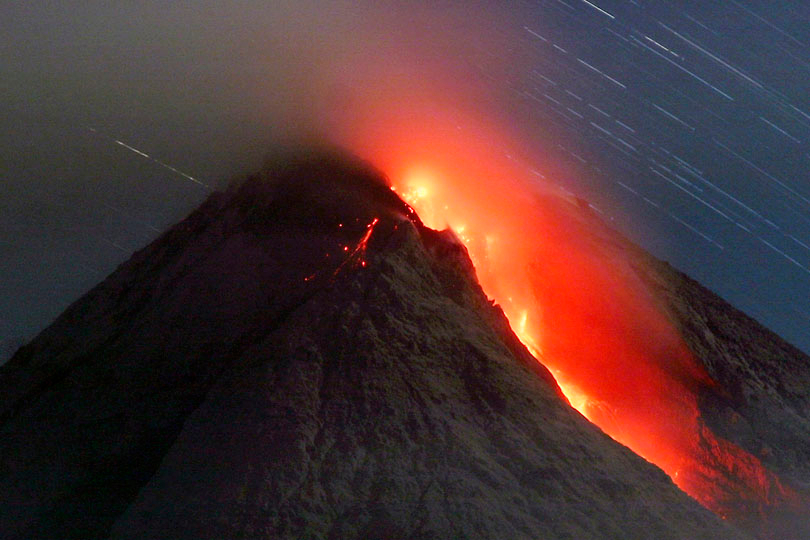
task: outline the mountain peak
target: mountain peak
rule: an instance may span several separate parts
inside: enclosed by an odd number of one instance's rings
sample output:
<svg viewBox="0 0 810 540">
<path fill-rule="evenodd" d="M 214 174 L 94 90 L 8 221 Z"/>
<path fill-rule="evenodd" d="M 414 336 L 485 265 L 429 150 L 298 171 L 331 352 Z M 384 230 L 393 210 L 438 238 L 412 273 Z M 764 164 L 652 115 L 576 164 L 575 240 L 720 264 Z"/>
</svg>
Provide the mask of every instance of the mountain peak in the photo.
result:
<svg viewBox="0 0 810 540">
<path fill-rule="evenodd" d="M 551 374 L 533 357 L 513 333 L 504 314 L 482 291 L 465 247 L 452 232 L 428 229 L 373 168 L 332 153 L 278 160 L 253 177 L 211 197 L 195 212 L 126 262 L 0 368 L 0 487 L 7 495 L 0 503 L 0 528 L 8 538 L 219 538 L 240 537 L 263 538 L 746 538 L 677 489 L 668 476 L 601 432 L 567 404 Z"/>
</svg>

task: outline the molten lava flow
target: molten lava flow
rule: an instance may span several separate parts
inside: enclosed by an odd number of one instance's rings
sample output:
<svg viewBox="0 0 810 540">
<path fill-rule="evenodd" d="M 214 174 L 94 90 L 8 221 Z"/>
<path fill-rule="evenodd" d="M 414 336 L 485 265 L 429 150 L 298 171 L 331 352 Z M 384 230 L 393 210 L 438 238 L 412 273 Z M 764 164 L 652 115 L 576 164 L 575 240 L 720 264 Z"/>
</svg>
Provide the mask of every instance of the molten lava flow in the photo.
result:
<svg viewBox="0 0 810 540">
<path fill-rule="evenodd" d="M 367 267 L 367 262 L 365 259 L 365 255 L 369 240 L 374 232 L 375 227 L 379 221 L 379 218 L 374 218 L 366 227 L 366 231 L 357 244 L 348 256 L 334 272 L 334 276 L 336 276 L 348 265 L 358 265 L 363 268 Z M 349 252 L 348 246 L 344 246 L 344 251 Z M 339 223 L 339 228 L 343 228 L 343 225 Z"/>
<path fill-rule="evenodd" d="M 393 141 L 380 132 L 364 138 L 366 153 L 389 172 L 394 188 L 417 212 L 426 225 L 437 229 L 452 228 L 468 249 L 483 289 L 502 306 L 516 334 L 536 357 L 551 370 L 572 406 L 618 441 L 666 471 L 678 486 L 716 513 L 744 523 L 749 515 L 763 516 L 770 508 L 791 503 L 794 495 L 753 456 L 737 446 L 714 435 L 701 419 L 696 396 L 715 387 L 701 363 L 697 362 L 639 274 L 640 260 L 632 260 L 631 250 L 593 216 L 587 205 L 559 188 L 539 185 L 516 160 L 497 155 L 489 138 L 439 129 L 419 132 L 414 128 L 406 138 Z"/>
</svg>

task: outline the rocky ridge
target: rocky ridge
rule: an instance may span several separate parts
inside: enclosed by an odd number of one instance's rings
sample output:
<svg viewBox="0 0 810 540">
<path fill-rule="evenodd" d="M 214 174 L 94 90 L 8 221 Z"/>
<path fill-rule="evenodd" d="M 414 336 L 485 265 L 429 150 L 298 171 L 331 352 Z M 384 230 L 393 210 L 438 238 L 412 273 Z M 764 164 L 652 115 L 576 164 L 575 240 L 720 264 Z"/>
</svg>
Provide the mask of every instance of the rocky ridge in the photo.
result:
<svg viewBox="0 0 810 540">
<path fill-rule="evenodd" d="M 213 194 L 197 211 L 138 253 L 79 301 L 0 369 L 0 530 L 5 538 L 482 538 L 673 539 L 746 538 L 677 489 L 665 474 L 600 432 L 566 403 L 552 377 L 517 340 L 501 310 L 484 296 L 464 248 L 451 234 L 432 231 L 365 165 L 329 155 L 284 161 L 224 193 Z"/>
</svg>

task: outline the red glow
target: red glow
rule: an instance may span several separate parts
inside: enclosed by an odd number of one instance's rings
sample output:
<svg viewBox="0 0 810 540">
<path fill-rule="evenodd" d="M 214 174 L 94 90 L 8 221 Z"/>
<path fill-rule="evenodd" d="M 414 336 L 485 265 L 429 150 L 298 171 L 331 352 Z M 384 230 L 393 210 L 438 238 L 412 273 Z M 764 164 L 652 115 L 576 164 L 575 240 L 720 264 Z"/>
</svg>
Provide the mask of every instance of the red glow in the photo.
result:
<svg viewBox="0 0 810 540">
<path fill-rule="evenodd" d="M 491 143 L 506 140 L 502 134 L 445 126 L 435 116 L 433 124 L 417 127 L 404 117 L 392 122 L 402 130 L 364 133 L 352 144 L 389 174 L 395 191 L 413 207 L 428 227 L 439 229 L 451 227 L 467 247 L 485 292 L 500 304 L 523 343 L 553 373 L 572 406 L 614 438 L 666 471 L 676 484 L 716 514 L 742 522 L 774 505 L 791 504 L 797 497 L 753 456 L 730 442 L 717 438 L 698 417 L 697 394 L 715 384 L 691 353 L 638 273 L 639 260 L 633 260 L 624 247 L 616 245 L 615 237 L 579 201 L 558 187 L 538 184 L 537 176 Z"/>
<path fill-rule="evenodd" d="M 364 257 L 367 249 L 368 243 L 375 229 L 375 227 L 379 221 L 379 218 L 374 218 L 370 223 L 366 225 L 366 230 L 358 243 L 346 259 L 334 272 L 334 276 L 337 276 L 346 265 L 355 265 L 364 268 L 367 266 L 367 262 Z M 348 246 L 344 246 L 343 251 L 348 252 Z M 339 224 L 339 227 L 342 228 L 343 224 Z"/>
</svg>

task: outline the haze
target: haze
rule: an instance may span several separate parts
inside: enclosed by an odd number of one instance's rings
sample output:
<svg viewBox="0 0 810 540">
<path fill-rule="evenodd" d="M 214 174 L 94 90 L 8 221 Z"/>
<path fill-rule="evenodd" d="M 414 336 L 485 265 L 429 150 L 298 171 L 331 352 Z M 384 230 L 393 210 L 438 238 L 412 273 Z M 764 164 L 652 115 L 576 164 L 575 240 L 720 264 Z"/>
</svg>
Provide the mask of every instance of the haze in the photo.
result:
<svg viewBox="0 0 810 540">
<path fill-rule="evenodd" d="M 0 149 L 0 340 L 15 342 L 33 335 L 82 293 L 233 176 L 253 171 L 272 148 L 305 140 L 330 141 L 360 154 L 394 176 L 411 165 L 452 167 L 454 160 L 475 161 L 475 148 L 486 146 L 489 166 L 500 160 L 546 189 L 564 189 L 588 200 L 607 222 L 704 283 L 807 351 L 810 345 L 806 332 L 810 302 L 810 203 L 806 172 L 810 167 L 808 10 L 801 2 L 649 3 L 548 0 L 510 7 L 495 3 L 443 3 L 428 9 L 408 2 L 198 2 L 176 5 L 148 1 L 125 7 L 98 2 L 17 3 L 0 8 L 0 55 L 2 62 Z"/>
</svg>

